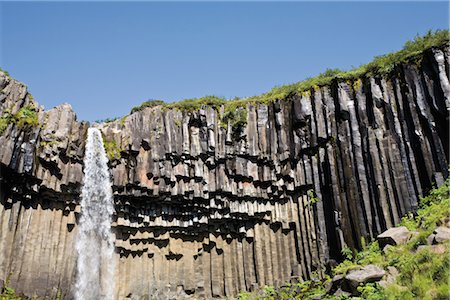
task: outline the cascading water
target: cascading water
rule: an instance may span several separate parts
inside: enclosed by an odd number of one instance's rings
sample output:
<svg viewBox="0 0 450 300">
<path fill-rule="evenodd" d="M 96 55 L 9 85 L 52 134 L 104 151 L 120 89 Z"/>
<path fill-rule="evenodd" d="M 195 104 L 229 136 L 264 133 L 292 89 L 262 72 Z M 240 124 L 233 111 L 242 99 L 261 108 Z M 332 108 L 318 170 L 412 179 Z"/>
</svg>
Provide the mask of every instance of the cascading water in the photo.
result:
<svg viewBox="0 0 450 300">
<path fill-rule="evenodd" d="M 76 249 L 78 254 L 77 269 L 77 280 L 74 294 L 76 300 L 112 300 L 114 291 L 114 239 L 111 229 L 112 216 L 114 211 L 114 207 L 110 177 L 109 171 L 107 165 L 108 160 L 103 145 L 103 141 L 99 129 L 89 127 L 84 162 L 84 177 L 81 198 L 81 214 L 76 245 Z"/>
</svg>

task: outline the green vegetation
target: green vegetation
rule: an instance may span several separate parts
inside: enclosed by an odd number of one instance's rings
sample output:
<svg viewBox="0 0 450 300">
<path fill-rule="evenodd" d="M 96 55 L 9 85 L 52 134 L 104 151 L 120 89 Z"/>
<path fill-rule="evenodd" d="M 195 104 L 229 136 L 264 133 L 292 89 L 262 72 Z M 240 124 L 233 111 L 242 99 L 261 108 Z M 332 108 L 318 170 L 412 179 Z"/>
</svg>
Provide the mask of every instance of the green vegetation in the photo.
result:
<svg viewBox="0 0 450 300">
<path fill-rule="evenodd" d="M 353 297 L 352 299 L 389 300 L 404 299 L 449 299 L 450 295 L 449 279 L 450 275 L 450 242 L 443 243 L 441 253 L 426 247 L 417 251 L 418 245 L 426 245 L 426 239 L 433 231 L 437 227 L 450 220 L 450 180 L 448 179 L 442 187 L 433 189 L 427 197 L 421 198 L 419 208 L 415 216 L 411 214 L 403 218 L 400 225 L 408 227 L 412 231 L 419 233 L 406 244 L 389 247 L 383 251 L 376 240 L 366 245 L 365 239 L 361 239 L 361 251 L 357 252 L 347 247 L 342 248 L 342 254 L 345 260 L 333 269 L 330 275 L 345 274 L 350 270 L 372 264 L 385 268 L 393 265 L 399 272 L 396 282 L 384 288 L 377 283 L 368 283 L 359 287 L 360 297 Z M 262 290 L 250 293 L 246 292 L 240 293 L 236 299 L 265 299 L 269 300 L 278 299 L 312 299 L 316 296 L 322 295 L 322 299 L 351 299 L 344 296 L 324 295 L 325 288 L 331 279 L 329 275 L 322 278 L 314 275 L 312 280 L 296 284 L 289 284 L 282 288 L 266 287 Z"/>
<path fill-rule="evenodd" d="M 233 109 L 226 106 L 224 114 L 221 119 L 221 123 L 220 125 L 224 128 L 228 127 L 228 123 L 230 123 L 232 130 L 233 139 L 238 140 L 242 133 L 247 123 L 247 110 L 240 108 Z"/>
<path fill-rule="evenodd" d="M 121 149 L 120 148 L 117 144 L 115 140 L 107 140 L 104 135 L 103 138 L 103 140 L 105 151 L 109 160 L 118 159 L 120 158 Z"/>
<path fill-rule="evenodd" d="M 0 135 L 3 134 L 9 124 L 14 124 L 21 130 L 28 130 L 35 127 L 39 125 L 38 117 L 38 113 L 36 107 L 31 105 L 28 105 L 21 108 L 14 114 L 11 113 L 10 110 L 5 110 L 0 118 Z"/>
<path fill-rule="evenodd" d="M 144 102 L 139 106 L 133 107 L 130 113 L 132 113 L 131 114 L 135 112 L 140 111 L 148 107 L 163 106 L 165 105 L 165 102 L 161 100 L 149 100 L 145 102 Z"/>
<path fill-rule="evenodd" d="M 96 123 L 110 123 L 119 119 L 119 117 L 115 117 L 113 118 L 108 118 L 100 120 L 93 121 Z"/>
<path fill-rule="evenodd" d="M 48 141 L 41 140 L 39 144 L 40 144 L 41 147 L 50 146 L 52 146 L 58 144 L 58 141 L 54 140 Z"/>
<path fill-rule="evenodd" d="M 34 299 L 32 300 L 37 300 L 39 299 L 35 294 L 32 298 L 28 297 L 21 296 L 16 294 L 15 290 L 9 286 L 10 282 L 10 275 L 6 281 L 3 287 L 0 287 L 0 300 L 29 300 Z M 62 298 L 61 291 L 58 289 L 56 296 L 51 298 L 57 300 L 61 300 Z M 50 299 L 48 296 L 44 298 L 41 299 Z"/>
<path fill-rule="evenodd" d="M 162 106 L 169 109 L 177 109 L 187 111 L 195 111 L 206 105 L 218 110 L 223 105 L 231 111 L 239 107 L 246 107 L 247 104 L 258 104 L 262 103 L 266 104 L 278 100 L 288 100 L 292 95 L 297 94 L 307 96 L 311 94 L 311 91 L 319 87 L 331 84 L 334 80 L 347 82 L 355 89 L 359 88 L 361 84 L 360 78 L 367 76 L 386 76 L 395 71 L 396 66 L 408 62 L 420 63 L 423 52 L 434 47 L 441 47 L 449 43 L 449 30 L 438 30 L 434 32 L 430 31 L 425 36 L 417 36 L 411 41 L 407 41 L 402 50 L 384 55 L 375 57 L 373 61 L 369 63 L 353 69 L 346 71 L 338 69 L 329 69 L 315 77 L 308 78 L 302 81 L 296 83 L 275 87 L 268 92 L 263 94 L 246 98 L 236 98 L 229 100 L 223 97 L 209 96 L 198 98 L 182 100 L 178 102 L 168 104 L 161 100 L 150 100 L 145 102 L 139 106 L 132 109 L 131 113 L 142 110 L 147 107 Z"/>
<path fill-rule="evenodd" d="M 1 68 L 0 67 L 0 72 L 6 73 L 5 74 L 9 77 L 10 76 L 9 72 L 6 71 Z"/>
<path fill-rule="evenodd" d="M 302 81 L 296 83 L 275 87 L 265 94 L 244 98 L 227 99 L 223 97 L 213 96 L 207 96 L 199 98 L 186 99 L 173 103 L 166 103 L 161 100 L 149 100 L 132 109 L 131 113 L 137 112 L 149 107 L 153 107 L 160 106 L 164 109 L 175 109 L 188 112 L 197 111 L 204 106 L 208 106 L 218 111 L 223 105 L 224 109 L 220 124 L 224 128 L 230 123 L 232 127 L 234 139 L 239 139 L 246 124 L 247 120 L 247 113 L 246 108 L 248 104 L 256 105 L 261 104 L 267 104 L 279 100 L 289 100 L 294 95 L 310 96 L 312 92 L 322 86 L 330 85 L 332 82 L 337 81 L 347 82 L 349 86 L 356 90 L 360 88 L 362 84 L 361 78 L 369 76 L 388 76 L 395 72 L 397 66 L 407 62 L 420 63 L 424 51 L 434 47 L 441 47 L 449 42 L 449 30 L 438 30 L 434 32 L 430 31 L 425 36 L 418 36 L 411 41 L 406 42 L 402 50 L 392 53 L 375 57 L 373 61 L 369 63 L 347 71 L 336 69 L 329 69 L 315 77 L 308 78 Z M 109 122 L 117 119 L 108 119 L 103 122 Z M 124 126 L 124 118 L 119 122 Z M 179 121 L 176 121 L 176 126 L 181 125 Z M 0 131 L 2 125 L 0 120 Z"/>
<path fill-rule="evenodd" d="M 217 110 L 223 105 L 227 103 L 226 98 L 211 95 L 206 96 L 199 98 L 185 99 L 181 101 L 164 105 L 168 109 L 177 109 L 183 111 L 195 111 L 199 110 L 203 106 L 208 106 L 213 108 Z"/>
<path fill-rule="evenodd" d="M 425 35 L 415 37 L 414 40 L 406 42 L 402 50 L 384 55 L 375 57 L 373 61 L 369 63 L 348 71 L 344 71 L 337 69 L 329 69 L 315 77 L 309 78 L 303 81 L 274 88 L 269 92 L 259 96 L 255 96 L 248 99 L 251 102 L 261 102 L 265 103 L 277 100 L 285 99 L 294 94 L 305 92 L 318 87 L 331 84 L 333 80 L 346 81 L 352 82 L 366 76 L 374 76 L 389 75 L 394 71 L 396 66 L 410 61 L 419 62 L 423 52 L 434 47 L 441 47 L 449 43 L 450 38 L 448 30 L 438 30 L 434 32 L 430 31 Z M 354 88 L 361 84 L 359 81 Z"/>
<path fill-rule="evenodd" d="M 9 286 L 10 284 L 10 279 L 11 273 L 6 280 L 6 281 L 3 286 L 0 290 L 0 300 L 21 300 L 22 298 L 20 296 L 16 295 L 15 290 Z"/>
<path fill-rule="evenodd" d="M 311 205 L 317 203 L 318 199 L 314 191 L 314 189 L 310 189 L 307 191 L 307 195 L 309 198 L 308 204 Z"/>
</svg>

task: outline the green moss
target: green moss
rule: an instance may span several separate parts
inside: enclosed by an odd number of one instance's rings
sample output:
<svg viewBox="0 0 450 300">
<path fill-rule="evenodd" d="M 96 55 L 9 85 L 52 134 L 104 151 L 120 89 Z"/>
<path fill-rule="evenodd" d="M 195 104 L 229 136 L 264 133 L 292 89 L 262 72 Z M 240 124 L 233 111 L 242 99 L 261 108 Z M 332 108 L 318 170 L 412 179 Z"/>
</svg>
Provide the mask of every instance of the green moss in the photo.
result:
<svg viewBox="0 0 450 300">
<path fill-rule="evenodd" d="M 165 105 L 165 102 L 161 100 L 149 100 L 145 102 L 144 102 L 140 105 L 132 108 L 131 112 L 130 112 L 131 114 L 135 112 L 140 111 L 148 107 L 163 106 Z"/>
<path fill-rule="evenodd" d="M 27 105 L 19 109 L 15 114 L 11 114 L 10 110 L 5 110 L 0 118 L 0 135 L 4 133 L 9 124 L 14 124 L 21 130 L 28 130 L 35 127 L 39 126 L 38 113 L 36 107 L 31 105 Z"/>
<path fill-rule="evenodd" d="M 103 137 L 103 140 L 105 151 L 109 160 L 119 159 L 120 157 L 121 150 L 119 146 L 117 144 L 115 140 L 108 140 Z"/>
<path fill-rule="evenodd" d="M 10 274 L 7 279 L 0 291 L 0 300 L 20 300 L 22 299 L 20 296 L 16 295 L 15 290 L 11 287 L 10 286 L 10 278 L 11 274 Z"/>
<path fill-rule="evenodd" d="M 199 110 L 203 106 L 208 106 L 214 109 L 218 110 L 222 105 L 226 104 L 227 100 L 225 98 L 212 95 L 199 98 L 185 99 L 178 102 L 167 104 L 166 103 L 165 108 L 170 109 L 175 109 L 183 111 L 195 111 Z"/>
<path fill-rule="evenodd" d="M 365 239 L 361 238 L 361 251 L 358 252 L 346 247 L 341 250 L 345 260 L 332 270 L 332 274 L 345 274 L 350 270 L 372 264 L 382 267 L 393 266 L 400 272 L 396 282 L 384 288 L 376 283 L 368 283 L 359 287 L 360 296 L 354 299 L 386 300 L 435 299 L 450 299 L 450 290 L 448 278 L 450 278 L 450 242 L 443 244 L 444 253 L 435 253 L 426 248 L 417 251 L 417 246 L 426 244 L 426 238 L 434 229 L 450 218 L 450 198 L 449 194 L 450 180 L 447 180 L 443 186 L 433 189 L 427 197 L 421 198 L 420 203 L 416 216 L 409 215 L 404 218 L 401 225 L 406 225 L 411 230 L 419 232 L 419 234 L 405 245 L 392 246 L 383 253 L 376 240 L 366 245 Z M 340 298 L 333 295 L 324 295 L 325 289 L 330 280 L 328 276 L 318 280 L 314 274 L 313 279 L 295 285 L 293 290 L 289 284 L 285 287 L 281 288 L 266 287 L 261 291 L 240 294 L 241 299 L 312 299 L 319 295 L 324 299 L 349 299 L 347 298 Z"/>
<path fill-rule="evenodd" d="M 28 105 L 23 107 L 14 115 L 13 114 L 14 122 L 18 127 L 18 128 L 22 130 L 26 130 L 35 127 L 39 125 L 37 109 L 32 105 Z"/>
<path fill-rule="evenodd" d="M 176 119 L 175 118 L 174 123 L 178 128 L 182 126 L 182 120 L 180 119 Z"/>
<path fill-rule="evenodd" d="M 9 77 L 10 76 L 9 72 L 6 71 L 1 68 L 0 67 L 0 72 L 6 73 L 5 74 Z"/>
<path fill-rule="evenodd" d="M 248 118 L 247 110 L 243 108 L 233 108 L 233 106 L 227 106 L 223 115 L 221 119 L 221 126 L 225 128 L 228 126 L 228 122 L 231 126 L 233 139 L 238 140 L 240 137 L 247 123 L 247 116 Z"/>
<path fill-rule="evenodd" d="M 308 204 L 312 205 L 318 202 L 318 199 L 313 189 L 310 189 L 307 191 L 307 195 L 309 199 L 308 202 Z"/>
<path fill-rule="evenodd" d="M 58 142 L 53 140 L 51 141 L 45 141 L 41 140 L 40 142 L 40 146 L 43 147 L 48 146 L 52 146 L 58 144 Z"/>
<path fill-rule="evenodd" d="M 1 118 L 0 116 L 0 135 L 3 135 L 8 126 L 8 125 L 12 123 L 11 119 L 8 114 L 4 114 Z"/>
<path fill-rule="evenodd" d="M 360 78 L 367 76 L 383 76 L 390 75 L 398 65 L 407 62 L 420 63 L 424 51 L 434 47 L 441 47 L 449 43 L 449 30 L 438 30 L 434 32 L 430 31 L 425 36 L 417 36 L 411 41 L 406 42 L 402 50 L 384 55 L 375 57 L 372 62 L 350 70 L 345 71 L 338 69 L 329 69 L 315 77 L 308 78 L 299 82 L 275 87 L 268 92 L 260 95 L 244 98 L 236 98 L 229 100 L 222 97 L 212 96 L 190 99 L 185 99 L 178 102 L 167 104 L 160 100 L 152 100 L 145 102 L 139 106 L 132 109 L 131 113 L 141 110 L 146 107 L 151 107 L 160 105 L 167 109 L 176 109 L 184 111 L 195 111 L 200 109 L 204 105 L 210 106 L 217 110 L 220 106 L 231 107 L 234 109 L 239 107 L 244 108 L 249 104 L 266 104 L 274 102 L 278 100 L 289 100 L 293 95 L 297 94 L 305 96 L 310 96 L 312 91 L 318 89 L 323 86 L 329 85 L 334 81 L 347 81 L 355 91 L 361 86 L 361 82 Z"/>
<path fill-rule="evenodd" d="M 120 120 L 120 124 L 123 126 L 125 126 L 125 124 L 126 116 L 122 117 Z"/>
</svg>

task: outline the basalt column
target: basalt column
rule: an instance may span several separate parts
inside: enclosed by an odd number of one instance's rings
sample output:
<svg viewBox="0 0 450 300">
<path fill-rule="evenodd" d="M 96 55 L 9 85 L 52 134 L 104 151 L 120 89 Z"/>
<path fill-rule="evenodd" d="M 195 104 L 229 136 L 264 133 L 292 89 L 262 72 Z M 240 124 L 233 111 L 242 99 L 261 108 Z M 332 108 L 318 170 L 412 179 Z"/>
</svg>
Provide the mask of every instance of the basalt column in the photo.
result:
<svg viewBox="0 0 450 300">
<path fill-rule="evenodd" d="M 448 177 L 450 88 L 449 81 L 449 48 L 435 49 L 425 51 L 419 61 L 399 64 L 389 76 L 365 77 L 351 81 L 334 80 L 332 84 L 313 88 L 267 104 L 250 103 L 239 109 L 245 112 L 245 124 L 238 128 L 224 119 L 225 107 L 215 108 L 206 106 L 194 111 L 149 107 L 112 122 L 99 124 L 108 155 L 115 209 L 112 225 L 115 236 L 116 287 L 113 296 L 120 298 L 146 295 L 159 299 L 208 299 L 235 295 L 241 290 L 250 290 L 267 285 L 280 285 L 290 280 L 321 276 L 329 263 L 340 258 L 340 249 L 345 245 L 359 248 L 361 236 L 370 239 L 400 221 L 402 215 L 417 208 L 419 196 L 427 192 L 435 182 L 438 186 Z M 11 122 L 1 134 L 0 279 L 6 279 L 10 274 L 11 285 L 28 294 L 50 295 L 58 290 L 69 300 L 75 281 L 76 260 L 74 239 L 79 229 L 80 198 L 84 152 L 88 124 L 78 121 L 68 104 L 46 111 L 39 108 L 22 84 L 0 72 L 0 111 L 13 113 L 35 104 L 40 126 L 23 128 Z"/>
</svg>

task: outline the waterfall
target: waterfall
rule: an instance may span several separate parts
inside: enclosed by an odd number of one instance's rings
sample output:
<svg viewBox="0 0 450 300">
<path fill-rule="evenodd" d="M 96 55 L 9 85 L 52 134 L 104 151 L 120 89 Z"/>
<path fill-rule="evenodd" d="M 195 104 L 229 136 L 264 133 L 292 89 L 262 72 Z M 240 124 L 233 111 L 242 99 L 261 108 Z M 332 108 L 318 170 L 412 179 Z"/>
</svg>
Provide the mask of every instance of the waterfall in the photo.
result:
<svg viewBox="0 0 450 300">
<path fill-rule="evenodd" d="M 74 295 L 76 300 L 112 300 L 114 291 L 114 239 L 111 229 L 112 215 L 114 211 L 114 207 L 110 177 L 109 171 L 107 165 L 108 160 L 105 151 L 101 134 L 99 130 L 95 128 L 89 128 L 84 159 L 84 175 L 83 186 L 81 196 L 81 215 L 78 230 L 78 234 L 76 242 L 76 250 L 78 255 L 77 266 L 77 278 Z"/>
</svg>

